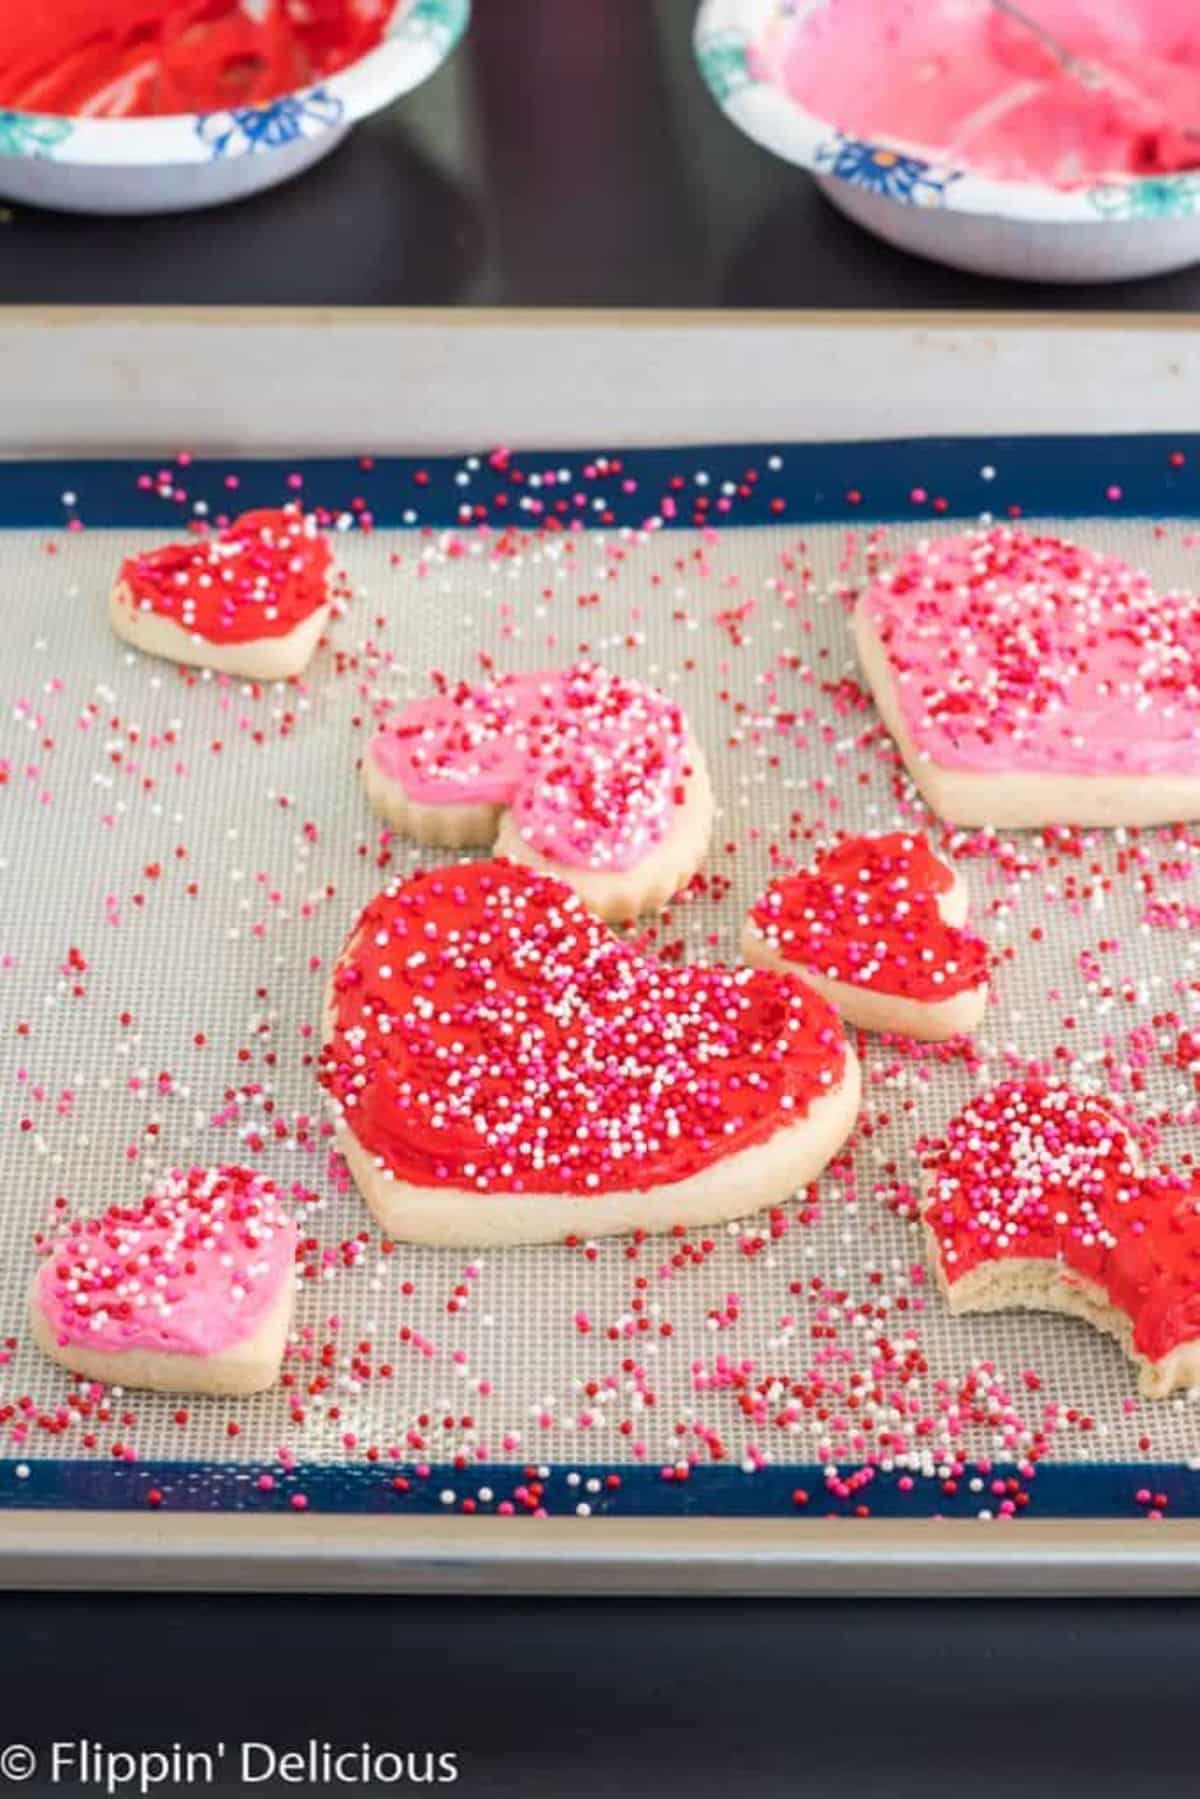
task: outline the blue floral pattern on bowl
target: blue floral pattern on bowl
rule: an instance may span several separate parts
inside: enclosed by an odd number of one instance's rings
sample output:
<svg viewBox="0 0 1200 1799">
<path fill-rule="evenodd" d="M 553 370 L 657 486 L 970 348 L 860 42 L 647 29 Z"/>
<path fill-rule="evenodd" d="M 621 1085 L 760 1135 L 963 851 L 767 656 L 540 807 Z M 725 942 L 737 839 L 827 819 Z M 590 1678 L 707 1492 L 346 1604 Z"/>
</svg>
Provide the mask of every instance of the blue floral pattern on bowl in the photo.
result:
<svg viewBox="0 0 1200 1799">
<path fill-rule="evenodd" d="M 195 129 L 214 159 L 276 150 L 341 123 L 345 109 L 343 101 L 319 87 L 303 93 L 292 94 L 260 107 L 246 107 L 197 116 Z"/>
<path fill-rule="evenodd" d="M 387 31 L 376 48 L 312 86 L 263 104 L 197 113 L 62 117 L 0 107 L 0 174 L 19 199 L 35 192 L 38 205 L 60 199 L 83 210 L 137 211 L 129 199 L 138 169 L 145 172 L 149 210 L 184 208 L 250 192 L 279 178 L 269 152 L 294 152 L 284 163 L 295 163 L 304 140 L 312 146 L 312 161 L 335 142 L 343 130 L 414 89 L 443 63 L 467 27 L 472 0 L 387 0 L 391 15 Z M 20 164 L 54 164 L 53 175 L 42 167 L 27 181 Z M 207 168 L 213 181 L 194 172 Z"/>
<path fill-rule="evenodd" d="M 834 0 L 698 0 L 693 31 L 693 47 L 700 74 L 711 95 L 741 133 L 794 165 L 842 181 L 860 193 L 925 212 L 974 215 L 1007 225 L 1087 223 L 1095 227 L 1155 221 L 1165 229 L 1193 224 L 1200 244 L 1200 173 L 1191 171 L 1149 178 L 1114 176 L 1089 188 L 990 176 L 959 163 L 956 154 L 911 148 L 902 149 L 840 130 L 836 118 L 821 117 L 791 95 L 785 75 L 787 40 L 803 20 L 830 7 Z M 1088 258 L 1068 255 L 1063 241 L 1062 260 L 1054 269 L 1074 268 L 1072 279 L 1106 279 L 1103 257 L 1094 253 L 1086 275 L 1079 273 Z M 1029 276 L 1032 268 L 1047 266 L 1042 253 L 1017 250 L 1013 272 Z M 991 252 L 984 248 L 967 266 L 982 267 Z M 1114 252 L 1123 274 L 1135 272 L 1119 250 Z M 1155 271 L 1171 265 L 1160 252 L 1151 260 Z M 921 243 L 930 244 L 928 222 Z"/>
<path fill-rule="evenodd" d="M 816 168 L 852 185 L 906 205 L 929 207 L 944 205 L 948 186 L 961 178 L 961 171 L 941 170 L 922 158 L 895 150 L 885 145 L 840 134 L 817 148 L 813 159 Z"/>
<path fill-rule="evenodd" d="M 74 124 L 68 119 L 0 109 L 0 156 L 49 157 L 72 133 Z"/>
</svg>

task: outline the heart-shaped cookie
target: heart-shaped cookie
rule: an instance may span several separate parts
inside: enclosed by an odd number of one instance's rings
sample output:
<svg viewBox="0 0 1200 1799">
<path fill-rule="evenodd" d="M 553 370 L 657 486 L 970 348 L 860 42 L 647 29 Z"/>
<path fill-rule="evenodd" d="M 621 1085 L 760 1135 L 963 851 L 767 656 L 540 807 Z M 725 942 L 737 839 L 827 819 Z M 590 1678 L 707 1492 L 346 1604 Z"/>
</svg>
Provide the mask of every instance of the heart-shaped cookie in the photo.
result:
<svg viewBox="0 0 1200 1799">
<path fill-rule="evenodd" d="M 821 855 L 812 869 L 776 879 L 757 900 L 746 923 L 742 948 L 746 960 L 760 967 L 795 970 L 835 1005 L 844 1020 L 865 1029 L 889 1031 L 936 1042 L 975 1030 L 983 1015 L 988 989 L 988 953 L 985 944 L 962 928 L 967 912 L 967 890 L 955 871 L 934 854 L 923 836 L 900 832 L 881 836 L 848 838 Z"/>
<path fill-rule="evenodd" d="M 254 679 L 273 680 L 300 673 L 307 664 L 328 620 L 331 604 L 327 583 L 332 553 L 313 516 L 292 506 L 246 512 L 221 532 L 203 534 L 125 559 L 110 598 L 110 621 L 116 634 L 139 649 L 174 660 Z"/>
<path fill-rule="evenodd" d="M 713 803 L 707 771 L 679 705 L 645 683 L 610 673 L 591 661 L 535 674 L 505 674 L 482 686 L 458 683 L 402 709 L 369 743 L 362 767 L 368 796 L 376 809 L 405 833 L 425 843 L 454 848 L 494 845 L 496 853 L 556 875 L 569 883 L 598 915 L 614 923 L 661 905 L 690 880 L 704 857 L 711 829 Z"/>
<path fill-rule="evenodd" d="M 963 826 L 1116 825 L 1154 824 L 1200 817 L 1200 602 L 1192 595 L 1157 593 L 1146 575 L 1121 561 L 1049 536 L 1000 527 L 921 545 L 866 591 L 855 610 L 854 627 L 862 666 L 883 718 L 915 783 L 936 813 Z"/>
<path fill-rule="evenodd" d="M 796 977 L 743 968 L 669 966 L 609 932 L 564 883 L 510 862 L 491 861 L 427 871 L 385 890 L 359 917 L 332 977 L 320 1078 L 339 1110 L 342 1147 L 358 1185 L 388 1234 L 425 1243 L 474 1245 L 541 1241 L 713 1222 L 777 1203 L 817 1176 L 851 1131 L 859 1100 L 858 1066 L 833 1009 Z"/>
<path fill-rule="evenodd" d="M 273 1182 L 244 1167 L 232 1166 L 175 1171 L 142 1201 L 67 1223 L 48 1245 L 31 1290 L 30 1314 L 33 1337 L 45 1353 L 74 1372 L 97 1381 L 169 1391 L 245 1394 L 270 1386 L 277 1377 L 292 1315 L 297 1231 Z"/>
<path fill-rule="evenodd" d="M 946 1127 L 940 1139 L 922 1145 L 926 1225 L 935 1266 L 953 1312 L 1029 1307 L 1076 1314 L 1116 1338 L 1139 1367 L 1142 1392 L 1153 1397 L 1200 1383 L 1200 1176 L 1187 1181 L 1162 1171 L 1143 1171 L 1135 1138 L 1108 1102 L 1041 1079 L 1009 1080 L 973 1099 Z"/>
</svg>

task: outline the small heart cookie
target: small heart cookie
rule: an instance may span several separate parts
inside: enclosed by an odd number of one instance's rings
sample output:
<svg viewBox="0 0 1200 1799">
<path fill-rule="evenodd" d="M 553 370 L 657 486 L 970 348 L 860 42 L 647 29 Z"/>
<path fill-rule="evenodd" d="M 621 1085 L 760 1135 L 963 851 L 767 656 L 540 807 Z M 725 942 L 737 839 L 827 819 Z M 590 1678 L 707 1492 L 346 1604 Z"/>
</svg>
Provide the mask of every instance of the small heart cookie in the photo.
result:
<svg viewBox="0 0 1200 1799">
<path fill-rule="evenodd" d="M 331 983 L 319 1079 L 338 1106 L 341 1145 L 359 1188 L 388 1235 L 429 1244 L 483 1245 L 538 1242 L 716 1222 L 781 1202 L 820 1173 L 854 1125 L 859 1095 L 858 1065 L 832 1008 L 796 977 L 743 968 L 670 966 L 610 933 L 564 883 L 509 861 L 446 866 L 392 885 L 363 911 L 342 953 Z"/>
<path fill-rule="evenodd" d="M 1146 825 L 1200 818 L 1200 604 L 1193 595 L 1157 593 L 1146 575 L 1121 561 L 1044 534 L 999 527 L 928 543 L 903 556 L 892 570 L 864 593 L 853 618 L 863 673 L 914 782 L 935 812 L 959 826 Z"/>
<path fill-rule="evenodd" d="M 689 881 L 703 859 L 711 831 L 713 803 L 707 770 L 679 706 L 642 682 L 609 673 L 594 663 L 582 662 L 565 669 L 534 674 L 506 674 L 485 685 L 457 684 L 404 708 L 371 739 L 362 766 L 371 805 L 399 829 L 423 843 L 454 848 L 494 845 L 496 853 L 567 880 L 597 915 L 613 923 L 660 906 Z"/>
<path fill-rule="evenodd" d="M 277 1378 L 292 1315 L 297 1231 L 273 1182 L 245 1168 L 232 1166 L 175 1171 L 140 1202 L 66 1224 L 48 1247 L 31 1289 L 30 1314 L 33 1338 L 45 1353 L 71 1371 L 92 1380 L 163 1391 L 239 1395 L 269 1387 Z"/>
<path fill-rule="evenodd" d="M 277 680 L 300 673 L 308 663 L 328 620 L 332 603 L 327 584 L 332 553 L 313 516 L 292 506 L 246 512 L 224 529 L 126 558 L 110 598 L 110 621 L 115 634 L 139 649 L 176 661 L 258 680 Z"/>
<path fill-rule="evenodd" d="M 787 875 L 773 882 L 753 906 L 741 945 L 746 960 L 759 967 L 794 970 L 834 1004 L 845 1021 L 868 1030 L 889 1031 L 928 1041 L 940 1041 L 975 1030 L 983 1017 L 988 992 L 988 953 L 985 944 L 962 928 L 967 912 L 967 890 L 955 871 L 934 854 L 924 837 L 906 833 L 848 838 L 820 856 L 813 870 Z"/>
<path fill-rule="evenodd" d="M 1200 1384 L 1200 1176 L 1186 1180 L 1165 1172 L 1144 1172 L 1134 1137 L 1109 1103 L 1041 1079 L 1009 1080 L 975 1098 L 946 1126 L 941 1138 L 922 1146 L 926 1226 L 936 1270 L 953 1312 L 1029 1307 L 1067 1312 L 1114 1336 L 1139 1367 L 1142 1392 L 1152 1397 Z"/>
</svg>

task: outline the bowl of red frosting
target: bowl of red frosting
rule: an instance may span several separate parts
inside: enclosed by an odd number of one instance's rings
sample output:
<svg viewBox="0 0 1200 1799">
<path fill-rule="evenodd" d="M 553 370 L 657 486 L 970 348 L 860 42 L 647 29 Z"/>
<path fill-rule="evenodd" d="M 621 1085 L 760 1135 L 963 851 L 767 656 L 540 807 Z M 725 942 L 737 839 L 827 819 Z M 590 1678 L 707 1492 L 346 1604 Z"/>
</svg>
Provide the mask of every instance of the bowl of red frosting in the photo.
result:
<svg viewBox="0 0 1200 1799">
<path fill-rule="evenodd" d="M 1103 281 L 1155 274 L 1200 260 L 1200 4 L 1183 0 L 1019 0 L 1024 21 L 990 0 L 701 0 L 693 41 L 701 75 L 724 112 L 749 137 L 811 173 L 834 204 L 876 234 L 918 254 L 973 271 L 1034 280 Z"/>
<path fill-rule="evenodd" d="M 236 199 L 290 178 L 332 150 L 356 122 L 423 82 L 446 58 L 466 27 L 471 0 L 54 0 L 54 5 L 0 7 L 0 195 L 31 204 L 98 213 L 135 213 L 190 209 Z"/>
</svg>

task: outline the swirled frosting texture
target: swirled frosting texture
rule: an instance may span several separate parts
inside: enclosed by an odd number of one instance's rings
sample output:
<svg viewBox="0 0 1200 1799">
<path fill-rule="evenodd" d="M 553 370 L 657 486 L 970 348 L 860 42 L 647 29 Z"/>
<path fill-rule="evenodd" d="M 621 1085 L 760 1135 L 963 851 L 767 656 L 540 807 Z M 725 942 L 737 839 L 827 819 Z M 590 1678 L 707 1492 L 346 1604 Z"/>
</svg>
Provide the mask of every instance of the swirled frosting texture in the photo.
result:
<svg viewBox="0 0 1200 1799">
<path fill-rule="evenodd" d="M 388 889 L 365 909 L 342 955 L 331 989 L 331 1030 L 321 1060 L 321 1081 L 338 1103 L 347 1129 L 397 1178 L 426 1188 L 441 1183 L 482 1193 L 588 1193 L 646 1188 L 682 1179 L 801 1120 L 816 1099 L 838 1086 L 847 1061 L 843 1032 L 833 1010 L 797 978 L 743 968 L 668 966 L 601 925 L 562 882 L 498 859 L 427 872 Z"/>
</svg>

